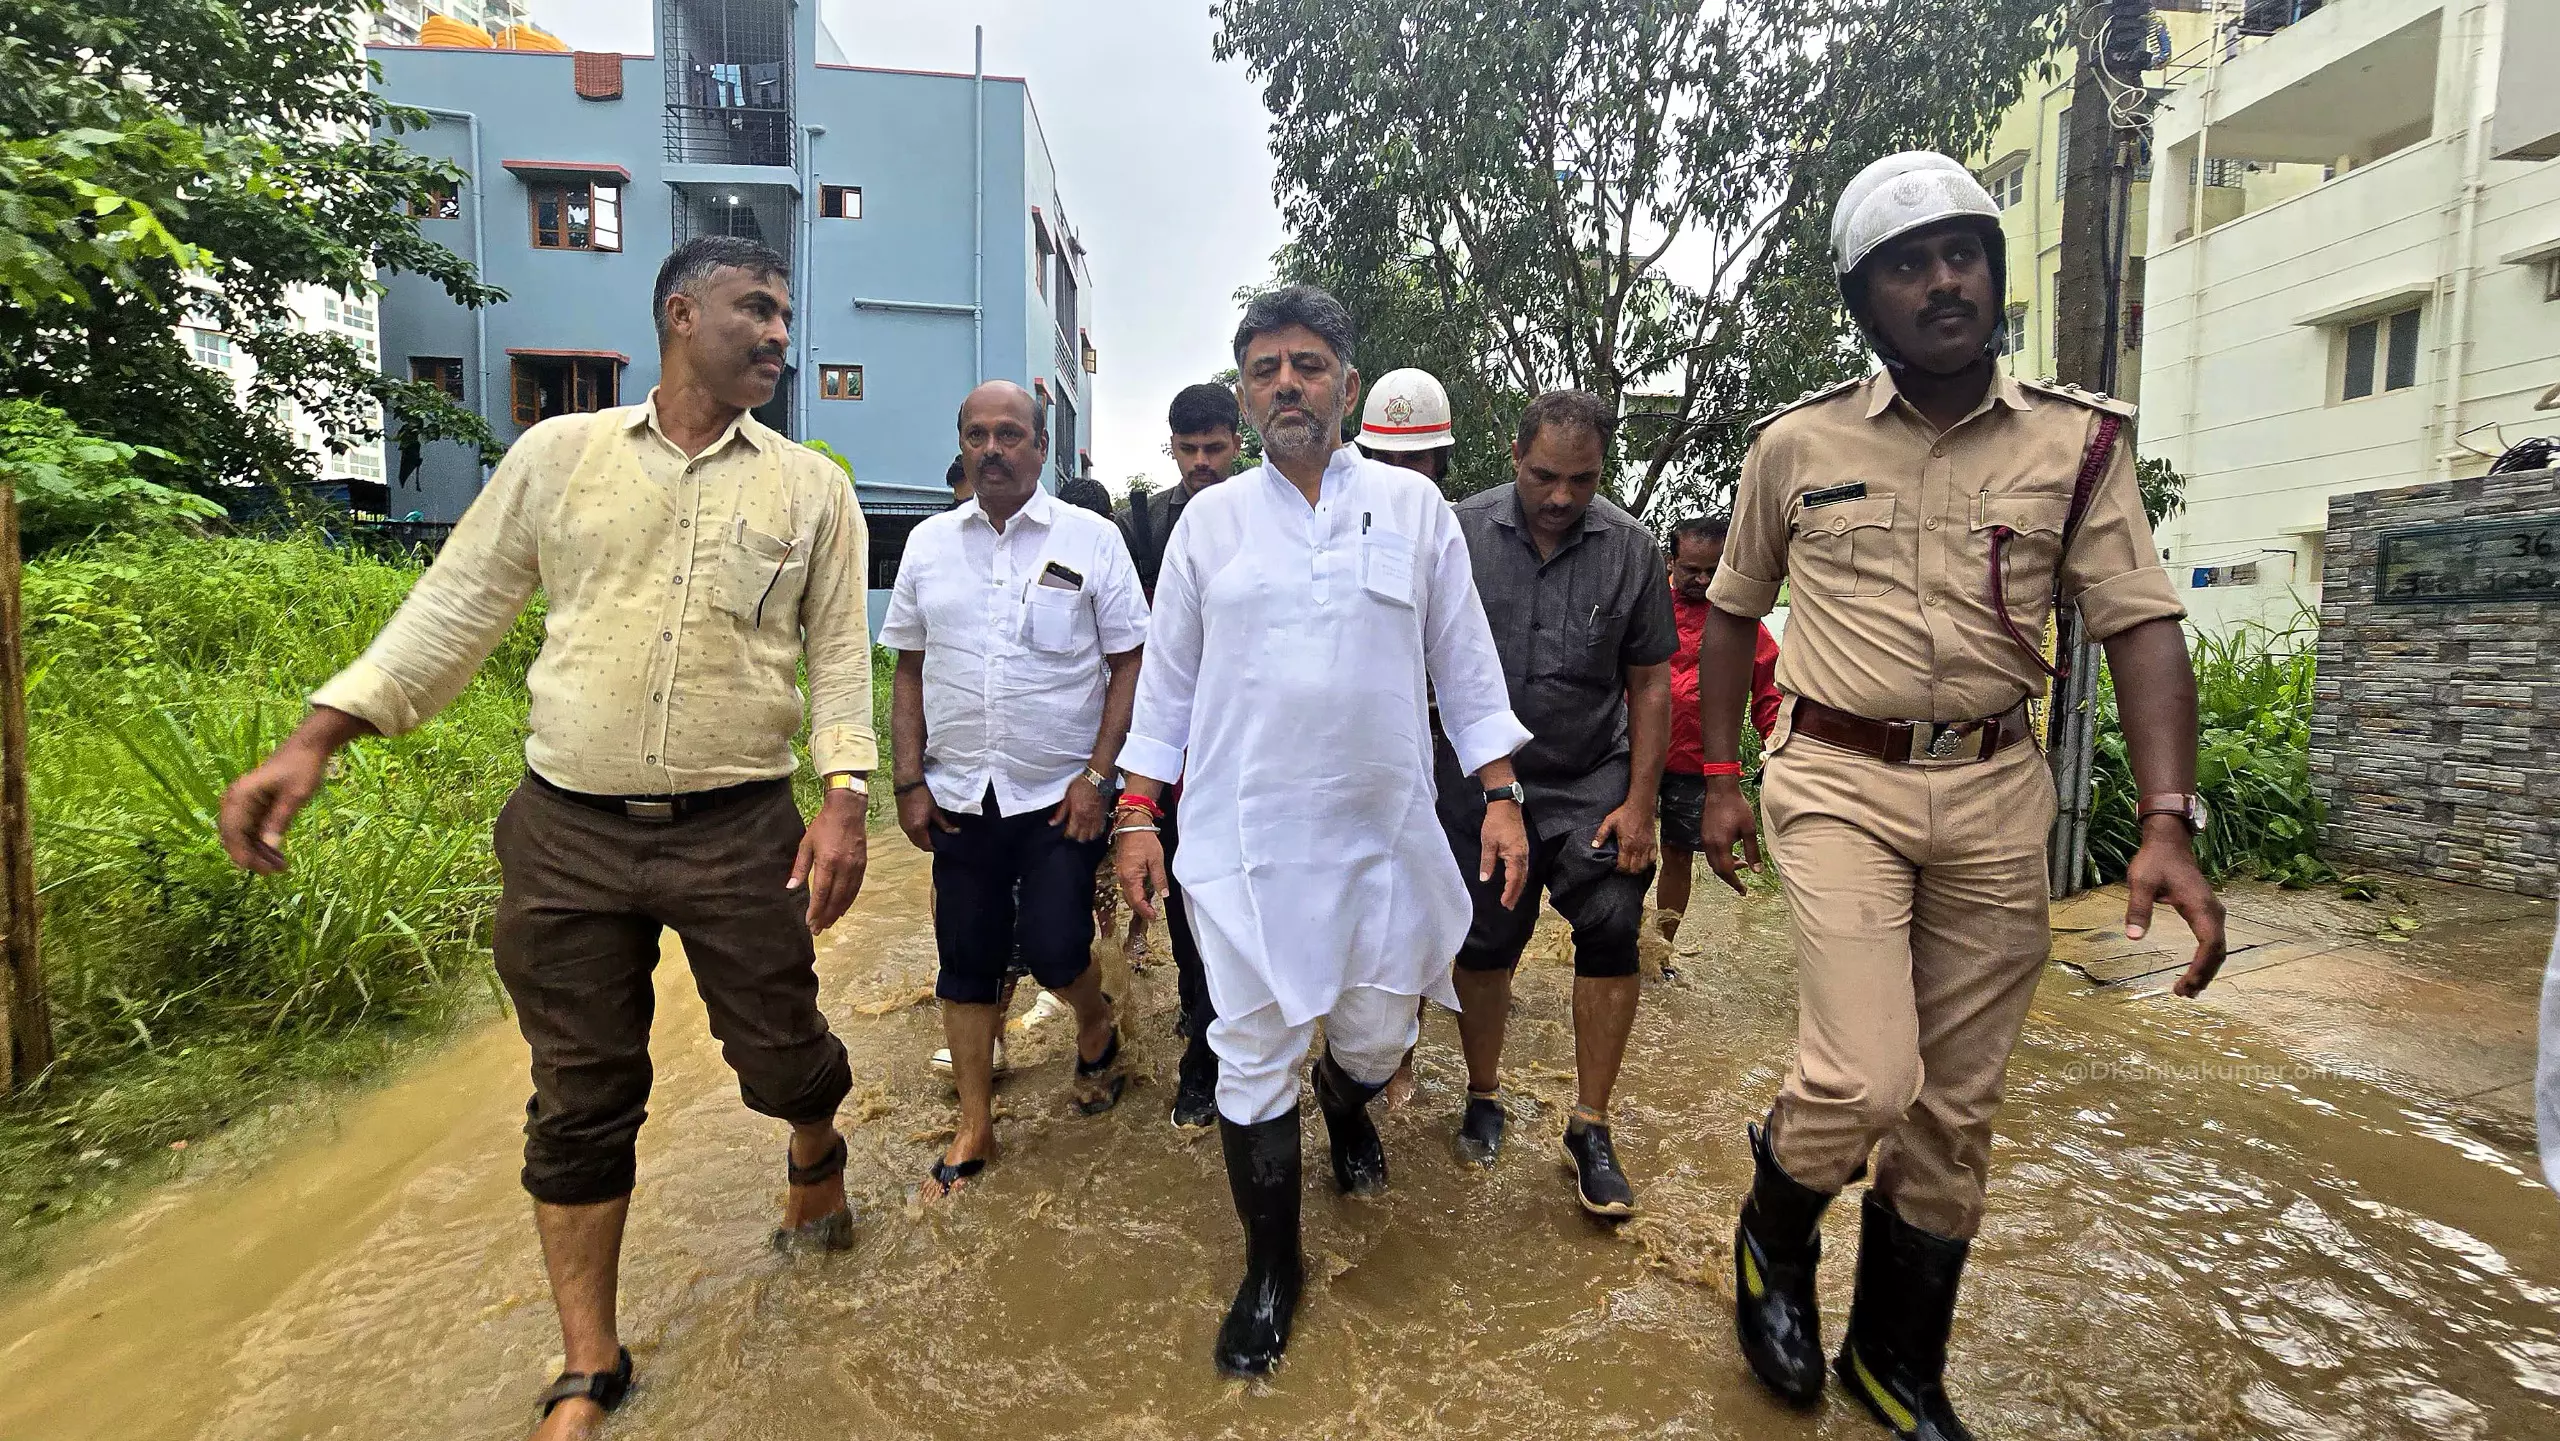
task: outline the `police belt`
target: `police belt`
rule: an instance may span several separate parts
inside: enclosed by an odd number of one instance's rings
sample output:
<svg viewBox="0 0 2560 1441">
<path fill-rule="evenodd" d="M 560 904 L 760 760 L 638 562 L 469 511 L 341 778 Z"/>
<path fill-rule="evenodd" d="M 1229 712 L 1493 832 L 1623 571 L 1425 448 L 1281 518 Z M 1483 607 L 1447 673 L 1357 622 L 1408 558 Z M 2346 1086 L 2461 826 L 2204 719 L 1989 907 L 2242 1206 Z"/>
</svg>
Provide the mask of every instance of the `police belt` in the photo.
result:
<svg viewBox="0 0 2560 1441">
<path fill-rule="evenodd" d="M 1892 764 L 1904 764 L 1986 760 L 2033 734 L 2025 699 L 2003 714 L 1980 720 L 1944 722 L 1874 720 L 1832 708 L 1801 696 L 1793 702 L 1791 730 L 1820 742 Z"/>
</svg>

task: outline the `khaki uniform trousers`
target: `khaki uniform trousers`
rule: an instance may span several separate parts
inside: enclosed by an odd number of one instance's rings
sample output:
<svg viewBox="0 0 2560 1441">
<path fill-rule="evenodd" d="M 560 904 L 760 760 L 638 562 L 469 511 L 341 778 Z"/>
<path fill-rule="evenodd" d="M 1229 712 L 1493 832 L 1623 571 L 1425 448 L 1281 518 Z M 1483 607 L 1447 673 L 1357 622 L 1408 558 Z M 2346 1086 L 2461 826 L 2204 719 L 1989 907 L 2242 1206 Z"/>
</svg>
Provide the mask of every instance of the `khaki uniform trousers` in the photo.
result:
<svg viewBox="0 0 2560 1441">
<path fill-rule="evenodd" d="M 1773 1150 L 1783 1169 L 1804 1185 L 1830 1193 L 1853 1181 L 1874 1152 L 1875 1185 L 1909 1223 L 1950 1238 L 1974 1236 L 1983 1212 L 1993 1118 L 2002 1096 L 2005 1068 L 2049 953 L 2046 855 L 2056 801 L 2045 758 L 2033 743 L 2017 743 L 1988 761 L 1893 765 L 1800 736 L 1784 737 L 1763 771 L 1764 828 L 1791 905 L 1796 938 L 1800 1000 L 1798 1053 L 1774 1108 Z"/>
</svg>

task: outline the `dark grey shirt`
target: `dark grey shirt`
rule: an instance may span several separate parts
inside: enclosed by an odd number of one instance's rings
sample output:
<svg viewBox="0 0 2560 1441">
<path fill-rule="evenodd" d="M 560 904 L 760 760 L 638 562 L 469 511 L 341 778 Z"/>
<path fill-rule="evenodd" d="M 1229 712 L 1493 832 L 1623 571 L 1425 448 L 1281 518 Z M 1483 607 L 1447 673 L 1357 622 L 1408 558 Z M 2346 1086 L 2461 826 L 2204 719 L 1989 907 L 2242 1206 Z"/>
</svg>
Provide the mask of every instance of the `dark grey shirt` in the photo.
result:
<svg viewBox="0 0 2560 1441">
<path fill-rule="evenodd" d="M 1152 601 L 1171 534 L 1192 494 L 1179 482 L 1169 489 L 1129 498 L 1119 504 L 1113 518 L 1129 548 L 1147 598 Z"/>
<path fill-rule="evenodd" d="M 1512 758 L 1528 796 L 1528 818 L 1537 837 L 1588 830 L 1625 800 L 1631 776 L 1625 686 L 1628 669 L 1667 663 L 1679 643 L 1664 563 L 1650 531 L 1606 498 L 1595 498 L 1580 528 L 1543 562 L 1525 525 L 1515 485 L 1506 485 L 1474 495 L 1454 506 L 1502 666 L 1514 713 L 1535 737 Z M 1469 780 L 1460 785 L 1464 813 L 1481 814 L 1481 786 Z"/>
</svg>

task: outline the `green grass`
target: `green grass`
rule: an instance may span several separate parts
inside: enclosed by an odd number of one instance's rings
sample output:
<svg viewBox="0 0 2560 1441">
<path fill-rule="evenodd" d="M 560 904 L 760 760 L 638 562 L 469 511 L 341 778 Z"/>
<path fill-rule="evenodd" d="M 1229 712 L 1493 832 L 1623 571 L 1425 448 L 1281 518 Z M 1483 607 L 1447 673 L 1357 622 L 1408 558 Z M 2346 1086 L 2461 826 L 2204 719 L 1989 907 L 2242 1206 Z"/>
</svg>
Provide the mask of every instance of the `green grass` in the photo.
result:
<svg viewBox="0 0 2560 1441">
<path fill-rule="evenodd" d="M 406 595 L 419 567 L 298 538 L 233 537 L 128 539 L 51 554 L 26 568 L 32 785 L 46 965 L 60 1059 L 31 1090 L 0 1110 L 0 1273 L 23 1269 L 54 1222 L 104 1208 L 127 1184 L 166 1172 L 173 1142 L 198 1140 L 315 1086 L 371 1076 L 411 1046 L 502 1003 L 485 946 L 497 879 L 488 824 L 523 772 L 524 675 L 540 644 L 539 608 L 522 620 L 453 707 L 409 737 L 354 745 L 286 843 L 293 867 L 283 878 L 256 878 L 232 869 L 213 835 L 220 791 L 292 729 L 310 691 L 361 651 Z M 886 739 L 887 655 L 875 652 L 876 712 Z M 804 766 L 803 810 L 818 799 Z"/>
<path fill-rule="evenodd" d="M 2210 878 L 2251 877 L 2295 887 L 2334 880 L 2336 875 L 2315 853 L 2322 811 L 2309 774 L 2308 743 L 2313 710 L 2314 632 L 2307 619 L 2291 627 L 2244 625 L 2222 634 L 2191 637 L 2199 698 L 2198 782 L 2213 821 L 2198 846 L 2200 864 Z M 2089 845 L 2093 875 L 2101 884 L 2121 879 L 2139 840 L 2138 801 L 2118 716 L 2111 675 L 2100 682 Z"/>
</svg>

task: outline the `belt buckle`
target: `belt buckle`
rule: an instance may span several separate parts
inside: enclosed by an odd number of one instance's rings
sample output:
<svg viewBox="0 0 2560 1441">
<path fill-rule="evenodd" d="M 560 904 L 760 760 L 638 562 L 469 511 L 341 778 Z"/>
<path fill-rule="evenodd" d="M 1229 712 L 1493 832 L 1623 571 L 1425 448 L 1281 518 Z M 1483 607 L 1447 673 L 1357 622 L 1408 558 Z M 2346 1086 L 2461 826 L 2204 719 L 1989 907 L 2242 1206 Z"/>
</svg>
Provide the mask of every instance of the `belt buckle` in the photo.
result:
<svg viewBox="0 0 2560 1441">
<path fill-rule="evenodd" d="M 1981 758 L 1989 728 L 1970 722 L 1943 723 L 1928 722 L 1926 745 L 1920 744 L 1920 728 L 1914 728 L 1914 759 L 1945 761 Z"/>
<path fill-rule="evenodd" d="M 625 800 L 623 806 L 627 819 L 656 824 L 672 823 L 677 817 L 677 806 L 673 800 Z"/>
</svg>

